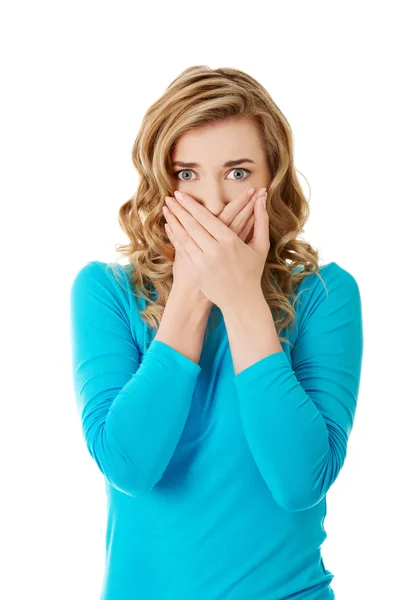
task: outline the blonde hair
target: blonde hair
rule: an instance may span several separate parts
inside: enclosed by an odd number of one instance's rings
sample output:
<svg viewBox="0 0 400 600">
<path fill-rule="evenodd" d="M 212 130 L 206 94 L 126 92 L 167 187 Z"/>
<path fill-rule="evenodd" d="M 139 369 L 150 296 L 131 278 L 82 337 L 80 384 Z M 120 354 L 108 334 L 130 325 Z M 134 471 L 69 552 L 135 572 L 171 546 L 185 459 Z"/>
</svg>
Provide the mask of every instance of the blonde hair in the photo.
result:
<svg viewBox="0 0 400 600">
<path fill-rule="evenodd" d="M 120 207 L 118 215 L 119 225 L 129 238 L 129 243 L 116 245 L 116 252 L 127 258 L 132 268 L 132 291 L 146 300 L 145 308 L 140 313 L 142 320 L 157 331 L 173 282 L 172 270 L 175 251 L 165 232 L 162 208 L 165 196 L 174 194 L 171 188 L 171 157 L 174 146 L 181 135 L 191 129 L 223 119 L 250 118 L 255 122 L 262 139 L 271 176 L 267 200 L 269 224 L 270 248 L 261 279 L 262 292 L 271 310 L 278 336 L 291 322 L 294 328 L 296 315 L 292 298 L 302 280 L 310 273 L 316 273 L 323 282 L 319 269 L 319 253 L 310 244 L 296 238 L 308 220 L 310 209 L 297 177 L 293 162 L 292 133 L 289 123 L 264 87 L 248 74 L 233 68 L 210 69 L 206 66 L 195 66 L 186 69 L 168 86 L 164 93 L 146 112 L 132 149 L 132 161 L 139 174 L 139 181 L 136 193 Z M 280 336 L 281 342 L 291 342 Z"/>
</svg>

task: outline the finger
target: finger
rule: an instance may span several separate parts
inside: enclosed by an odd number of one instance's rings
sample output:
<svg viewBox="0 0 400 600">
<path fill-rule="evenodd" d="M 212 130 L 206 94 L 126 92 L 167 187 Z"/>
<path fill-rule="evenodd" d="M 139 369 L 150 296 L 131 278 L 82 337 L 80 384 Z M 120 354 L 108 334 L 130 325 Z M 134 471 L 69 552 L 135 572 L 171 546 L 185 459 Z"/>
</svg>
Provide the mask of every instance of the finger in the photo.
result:
<svg viewBox="0 0 400 600">
<path fill-rule="evenodd" d="M 165 222 L 164 226 L 165 230 L 169 240 L 170 240 L 173 245 L 175 242 L 174 236 L 170 227 L 167 222 L 166 224 Z"/>
<path fill-rule="evenodd" d="M 253 213 L 243 228 L 239 235 L 240 238 L 245 242 L 249 234 L 254 228 L 255 221 L 255 217 L 254 213 Z"/>
<path fill-rule="evenodd" d="M 256 196 L 257 189 L 251 188 L 249 188 L 253 190 L 249 197 L 249 189 L 243 191 L 239 195 L 226 205 L 218 216 L 219 219 L 226 225 L 230 227 L 232 223 L 237 216 L 249 203 L 249 201 L 253 201 Z"/>
<path fill-rule="evenodd" d="M 255 217 L 253 213 L 250 218 L 239 235 L 240 239 L 246 243 L 246 244 L 253 238 L 247 239 L 251 232 L 251 237 L 253 234 L 252 229 L 253 229 L 255 221 Z"/>
<path fill-rule="evenodd" d="M 170 232 L 171 241 L 173 240 L 175 247 L 179 247 L 182 251 L 186 252 L 190 259 L 194 262 L 202 258 L 203 252 L 183 226 L 173 212 L 168 208 L 164 206 L 163 208 L 163 212 L 171 231 Z"/>
<path fill-rule="evenodd" d="M 171 257 L 167 257 L 171 259 L 170 260 L 174 261 L 176 256 L 178 253 L 179 249 L 179 245 L 171 229 L 168 224 L 169 223 L 165 223 L 164 225 L 167 236 L 172 245 L 174 252 Z"/>
<path fill-rule="evenodd" d="M 229 226 L 232 231 L 238 236 L 245 226 L 250 216 L 254 214 L 254 207 L 256 200 L 256 195 L 254 194 L 252 198 L 248 202 L 246 205 L 233 220 Z"/>
<path fill-rule="evenodd" d="M 210 252 L 221 242 L 226 238 L 234 235 L 227 226 L 222 223 L 219 218 L 212 213 L 205 207 L 199 204 L 188 194 L 180 192 L 180 196 L 179 201 L 172 199 L 173 201 L 169 206 L 175 217 L 190 237 L 202 252 Z M 176 234 L 180 243 L 180 238 L 183 234 L 181 230 L 177 228 Z"/>
</svg>

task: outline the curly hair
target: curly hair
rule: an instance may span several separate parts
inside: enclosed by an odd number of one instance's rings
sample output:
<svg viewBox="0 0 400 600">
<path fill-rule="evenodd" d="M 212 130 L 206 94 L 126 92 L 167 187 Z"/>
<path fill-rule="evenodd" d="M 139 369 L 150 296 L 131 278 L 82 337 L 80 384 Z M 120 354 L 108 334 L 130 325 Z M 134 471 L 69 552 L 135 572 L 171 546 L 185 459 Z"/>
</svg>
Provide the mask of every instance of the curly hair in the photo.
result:
<svg viewBox="0 0 400 600">
<path fill-rule="evenodd" d="M 132 149 L 132 161 L 140 177 L 136 193 L 119 208 L 118 219 L 119 225 L 129 239 L 129 243 L 115 245 L 116 252 L 127 258 L 132 268 L 132 291 L 146 300 L 145 309 L 140 312 L 141 319 L 157 331 L 173 282 L 172 270 L 175 250 L 165 232 L 162 208 L 165 195 L 173 195 L 170 176 L 172 151 L 180 135 L 194 128 L 224 119 L 249 118 L 254 121 L 262 139 L 271 176 L 267 199 L 270 247 L 261 278 L 262 292 L 270 308 L 280 341 L 290 343 L 279 334 L 291 323 L 293 329 L 296 316 L 294 305 L 299 296 L 293 298 L 302 280 L 310 273 L 316 273 L 326 287 L 319 272 L 319 253 L 308 242 L 297 239 L 309 217 L 310 208 L 299 183 L 293 163 L 292 132 L 289 123 L 264 87 L 248 74 L 233 68 L 211 69 L 207 66 L 195 66 L 186 69 L 168 86 L 164 93 L 146 112 Z"/>
</svg>

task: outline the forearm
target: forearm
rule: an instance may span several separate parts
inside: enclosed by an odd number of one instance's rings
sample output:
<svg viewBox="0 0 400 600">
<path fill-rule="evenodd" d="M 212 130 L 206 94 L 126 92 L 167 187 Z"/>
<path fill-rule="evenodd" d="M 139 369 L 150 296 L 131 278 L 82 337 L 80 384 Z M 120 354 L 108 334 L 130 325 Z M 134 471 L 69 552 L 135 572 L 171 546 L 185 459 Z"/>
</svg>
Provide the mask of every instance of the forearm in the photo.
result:
<svg viewBox="0 0 400 600">
<path fill-rule="evenodd" d="M 212 305 L 180 290 L 172 288 L 166 304 L 162 318 L 156 335 L 154 339 L 162 342 L 170 346 L 194 362 L 198 364 L 202 350 L 205 331 Z"/>
<path fill-rule="evenodd" d="M 270 308 L 260 289 L 259 293 L 252 293 L 244 298 L 239 298 L 229 307 L 222 310 L 227 331 L 235 375 L 262 359 L 274 353 L 283 351 L 275 326 Z"/>
</svg>

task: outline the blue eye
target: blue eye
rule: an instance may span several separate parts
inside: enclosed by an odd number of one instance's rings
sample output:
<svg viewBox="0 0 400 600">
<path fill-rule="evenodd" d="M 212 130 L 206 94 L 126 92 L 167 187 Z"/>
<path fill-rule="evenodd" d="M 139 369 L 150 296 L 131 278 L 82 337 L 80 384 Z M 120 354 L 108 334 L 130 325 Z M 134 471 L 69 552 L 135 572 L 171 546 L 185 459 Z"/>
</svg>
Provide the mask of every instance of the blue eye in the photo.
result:
<svg viewBox="0 0 400 600">
<path fill-rule="evenodd" d="M 243 171 L 247 173 L 248 175 L 251 174 L 251 171 L 247 169 L 243 168 L 236 168 L 232 169 L 233 173 L 235 171 Z M 239 182 L 242 179 L 238 179 Z M 233 179 L 235 179 L 234 177 Z"/>
<path fill-rule="evenodd" d="M 173 175 L 173 177 L 182 181 L 188 181 L 192 180 L 187 178 L 183 179 L 178 176 L 182 173 L 194 173 L 194 171 L 190 169 L 186 169 L 175 172 Z M 241 168 L 235 168 L 230 171 L 243 171 L 247 173 L 248 175 L 252 173 L 249 169 Z M 240 181 L 244 179 L 242 178 L 241 179 L 237 179 L 235 180 Z"/>
<path fill-rule="evenodd" d="M 188 172 L 194 172 L 188 169 L 184 169 L 186 170 L 181 170 L 174 173 L 173 176 L 174 178 L 182 180 L 178 175 L 181 173 Z M 185 179 L 182 181 L 186 180 L 188 179 Z"/>
</svg>

